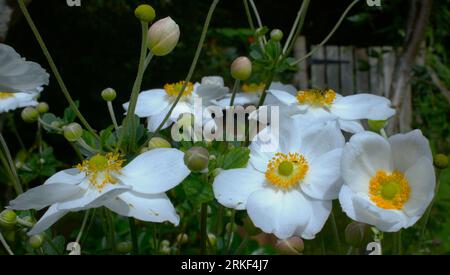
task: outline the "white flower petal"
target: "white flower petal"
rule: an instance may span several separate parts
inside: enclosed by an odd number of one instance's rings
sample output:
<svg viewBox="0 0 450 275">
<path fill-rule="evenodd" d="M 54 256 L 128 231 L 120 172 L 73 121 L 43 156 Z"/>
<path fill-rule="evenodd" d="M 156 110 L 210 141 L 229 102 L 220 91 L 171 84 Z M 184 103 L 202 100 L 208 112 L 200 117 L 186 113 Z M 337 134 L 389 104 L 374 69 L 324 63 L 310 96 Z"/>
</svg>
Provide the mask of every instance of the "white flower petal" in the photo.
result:
<svg viewBox="0 0 450 275">
<path fill-rule="evenodd" d="M 106 204 L 108 208 L 122 216 L 133 217 L 141 221 L 156 222 L 160 223 L 162 222 L 169 221 L 175 225 L 179 225 L 179 217 L 175 209 L 170 200 L 165 193 L 157 194 L 145 194 L 134 192 L 125 192 Z"/>
<path fill-rule="evenodd" d="M 33 227 L 33 228 L 26 234 L 30 236 L 35 235 L 41 233 L 46 230 L 60 219 L 70 211 L 64 210 L 59 210 L 57 204 L 53 204 L 46 212 Z"/>
<path fill-rule="evenodd" d="M 426 157 L 421 157 L 416 163 L 406 171 L 406 177 L 408 181 L 411 191 L 409 199 L 404 206 L 403 210 L 407 215 L 411 217 L 416 216 L 422 216 L 425 211 L 431 202 L 435 194 L 435 179 L 436 179 L 433 165 L 431 161 Z"/>
<path fill-rule="evenodd" d="M 288 92 L 280 90 L 279 90 L 272 89 L 267 92 L 270 93 L 272 95 L 282 103 L 286 105 L 288 105 L 297 104 L 297 100 L 296 97 Z"/>
<path fill-rule="evenodd" d="M 355 193 L 346 185 L 344 184 L 341 188 L 339 195 L 339 201 L 342 209 L 346 214 L 347 216 L 353 220 L 356 220 L 356 216 L 353 201 L 353 197 Z"/>
<path fill-rule="evenodd" d="M 363 132 L 364 130 L 364 128 L 361 123 L 357 120 L 347 120 L 339 119 L 339 124 L 341 129 L 346 132 L 354 134 L 356 133 Z"/>
<path fill-rule="evenodd" d="M 433 160 L 431 151 L 430 146 L 428 141 L 422 134 L 421 130 L 415 130 L 405 134 L 397 134 L 389 137 L 389 142 L 391 145 L 393 157 L 394 165 L 395 168 L 402 172 L 406 172 L 409 168 L 413 166 L 419 158 L 424 157 L 428 158 L 431 162 Z"/>
<path fill-rule="evenodd" d="M 298 231 L 295 233 L 305 239 L 314 239 L 316 234 L 320 232 L 325 224 L 331 212 L 332 208 L 332 200 L 320 200 L 308 199 L 311 206 L 311 217 L 306 227 L 303 231 Z"/>
<path fill-rule="evenodd" d="M 49 205 L 54 203 L 61 202 L 78 198 L 84 193 L 83 189 L 76 185 L 71 185 L 60 183 L 52 183 L 54 184 L 41 185 L 37 187 L 30 189 L 26 192 L 20 195 L 14 200 L 10 201 L 10 208 L 17 210 L 21 210 L 34 209 L 39 210 Z"/>
<path fill-rule="evenodd" d="M 147 129 L 151 132 L 155 132 L 159 126 L 164 120 L 171 107 L 170 108 L 171 104 L 164 109 L 164 110 L 159 113 L 152 116 L 149 116 L 147 119 Z M 169 118 L 164 124 L 161 129 L 165 129 L 171 125 L 174 121 Z"/>
<path fill-rule="evenodd" d="M 219 203 L 229 208 L 233 208 L 238 210 L 242 210 L 246 208 L 247 200 L 252 193 L 262 188 L 265 181 L 265 177 L 264 174 L 252 168 L 244 168 L 240 169 L 223 170 L 215 179 L 213 185 L 213 189 L 215 196 Z"/>
<path fill-rule="evenodd" d="M 178 185 L 189 175 L 190 171 L 184 163 L 184 153 L 179 150 L 171 148 L 157 148 L 142 154 L 137 157 L 122 169 L 122 174 L 117 177 L 126 185 L 132 186 L 134 191 L 149 194 L 157 194 L 162 193 Z"/>
<path fill-rule="evenodd" d="M 144 91 L 139 94 L 136 107 L 135 114 L 140 117 L 147 117 L 155 115 L 161 112 L 168 106 L 170 102 L 167 93 L 162 89 L 154 89 L 152 90 Z M 127 103 L 123 104 L 123 108 L 128 111 L 129 103 L 128 101 Z"/>
<path fill-rule="evenodd" d="M 229 89 L 228 88 L 223 86 L 224 85 L 208 84 L 202 84 L 198 86 L 198 87 L 194 92 L 194 94 L 202 98 L 203 102 L 204 103 L 209 104 L 214 100 L 216 100 L 224 96 L 228 93 Z"/>
<path fill-rule="evenodd" d="M 35 100 L 39 95 L 39 93 L 37 92 L 26 93 L 22 92 L 19 92 L 15 93 L 10 93 L 10 96 L 5 98 L 0 99 L 0 113 L 5 112 L 11 111 L 16 109 L 31 106 L 35 106 L 39 103 Z M 0 91 L 2 91 L 1 86 L 0 84 Z"/>
<path fill-rule="evenodd" d="M 272 83 L 269 88 L 269 90 L 280 90 L 288 93 L 295 96 L 297 92 L 297 89 L 291 84 L 284 84 L 280 82 L 272 82 Z"/>
<path fill-rule="evenodd" d="M 311 217 L 311 207 L 304 195 L 295 189 L 288 192 L 281 191 L 270 188 L 264 188 L 251 194 L 247 202 L 247 209 L 249 216 L 255 225 L 267 233 L 273 233 L 280 239 L 285 239 L 290 237 L 296 232 L 306 227 Z"/>
<path fill-rule="evenodd" d="M 369 94 L 357 94 L 353 95 L 337 98 L 330 108 L 331 113 L 335 114 L 342 119 L 349 120 L 367 119 L 374 120 L 386 120 L 391 117 L 395 114 L 395 109 L 390 107 L 391 103 L 388 99 L 380 96 Z"/>
<path fill-rule="evenodd" d="M 64 170 L 61 171 L 56 173 L 46 180 L 44 184 L 55 184 L 53 183 L 69 184 L 73 185 L 81 183 L 86 176 L 85 173 L 80 173 L 80 171 L 76 168 L 73 168 Z"/>
<path fill-rule="evenodd" d="M 349 142 L 345 145 L 342 156 L 341 165 L 343 179 L 352 191 L 367 193 L 371 177 L 374 176 L 377 170 L 392 171 L 392 166 L 391 147 L 387 140 L 377 134 L 370 132 L 362 132 L 352 136 Z"/>
<path fill-rule="evenodd" d="M 339 191 L 342 185 L 340 161 L 342 154 L 342 149 L 338 148 L 327 153 L 317 158 L 309 165 L 309 169 L 303 181 L 300 185 L 303 192 L 313 198 L 321 200 L 330 200 L 338 198 Z"/>
</svg>

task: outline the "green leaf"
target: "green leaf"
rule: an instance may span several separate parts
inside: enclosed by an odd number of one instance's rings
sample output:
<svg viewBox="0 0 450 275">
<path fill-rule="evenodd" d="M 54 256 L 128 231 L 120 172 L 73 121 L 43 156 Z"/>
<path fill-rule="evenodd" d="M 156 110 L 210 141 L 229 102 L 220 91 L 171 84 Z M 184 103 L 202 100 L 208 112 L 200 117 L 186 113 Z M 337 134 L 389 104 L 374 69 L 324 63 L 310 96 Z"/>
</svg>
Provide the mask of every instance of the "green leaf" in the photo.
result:
<svg viewBox="0 0 450 275">
<path fill-rule="evenodd" d="M 232 149 L 227 153 L 225 155 L 219 156 L 218 161 L 218 166 L 222 167 L 224 169 L 230 169 L 243 168 L 247 165 L 249 158 L 250 151 L 248 148 L 242 147 L 237 147 Z"/>
<path fill-rule="evenodd" d="M 211 184 L 207 183 L 201 179 L 202 175 L 191 174 L 182 182 L 182 186 L 186 195 L 187 199 L 193 203 L 194 207 L 200 206 L 202 203 L 206 203 L 214 200 L 213 190 Z"/>
<path fill-rule="evenodd" d="M 63 119 L 67 124 L 75 121 L 76 117 L 76 114 L 74 109 L 70 106 L 64 110 L 64 114 Z M 78 109 L 79 106 L 79 101 L 75 101 L 75 104 Z"/>
<path fill-rule="evenodd" d="M 60 236 L 57 236 L 51 240 L 51 244 L 50 245 L 48 241 L 45 241 L 42 247 L 45 255 L 60 255 L 64 253 L 65 245 L 65 239 L 63 236 L 59 235 Z"/>
<path fill-rule="evenodd" d="M 102 147 L 110 151 L 114 150 L 115 144 L 117 143 L 117 139 L 115 133 L 113 133 L 114 127 L 113 125 L 112 125 L 107 128 L 101 131 L 100 134 L 100 138 Z"/>
</svg>

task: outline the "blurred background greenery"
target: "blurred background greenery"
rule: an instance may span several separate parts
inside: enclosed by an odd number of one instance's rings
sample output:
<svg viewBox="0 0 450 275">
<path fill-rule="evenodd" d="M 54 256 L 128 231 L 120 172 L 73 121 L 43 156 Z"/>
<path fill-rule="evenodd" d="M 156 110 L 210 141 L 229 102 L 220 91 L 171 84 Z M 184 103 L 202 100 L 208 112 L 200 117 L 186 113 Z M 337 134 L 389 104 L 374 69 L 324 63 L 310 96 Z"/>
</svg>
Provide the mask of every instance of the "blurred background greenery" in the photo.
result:
<svg viewBox="0 0 450 275">
<path fill-rule="evenodd" d="M 106 106 L 99 93 L 106 87 L 116 88 L 119 98 L 114 102 L 117 112 L 122 110 L 120 105 L 128 100 L 137 68 L 140 32 L 139 25 L 133 14 L 134 9 L 139 3 L 147 2 L 156 9 L 158 19 L 169 15 L 179 24 L 181 31 L 180 42 L 175 51 L 166 57 L 153 60 L 141 86 L 146 90 L 184 79 L 193 56 L 210 1 L 156 0 L 149 1 L 137 0 L 82 0 L 82 7 L 68 7 L 65 0 L 33 0 L 29 6 L 30 12 L 43 36 L 73 97 L 81 102 L 80 109 L 97 129 L 103 128 L 110 124 Z M 227 85 L 232 85 L 229 69 L 230 62 L 239 55 L 247 55 L 252 38 L 241 0 L 221 1 L 214 16 L 204 49 L 194 76 L 195 81 L 206 75 L 220 75 L 224 77 Z M 409 0 L 383 1 L 381 8 L 358 5 L 350 14 L 352 20 L 346 20 L 328 44 L 336 45 L 372 46 L 387 45 L 401 47 L 404 41 Z M 448 154 L 450 150 L 450 102 L 436 86 L 425 67 L 418 66 L 414 68 L 413 87 L 413 98 L 414 128 L 420 128 L 430 139 L 434 151 Z M 434 69 L 446 87 L 450 87 L 450 0 L 435 1 L 426 37 L 428 50 L 426 63 Z M 409 251 L 424 253 L 450 253 L 450 169 L 441 173 L 441 190 L 431 216 L 426 247 L 408 247 Z M 326 36 L 350 1 L 323 1 L 312 1 L 303 34 L 311 44 L 316 44 Z M 5 42 L 13 47 L 23 56 L 30 60 L 37 62 L 50 71 L 40 49 L 23 17 L 17 11 Z M 256 0 L 263 21 L 270 29 L 278 28 L 288 33 L 301 2 L 296 0 L 271 1 L 267 0 Z M 48 102 L 53 113 L 61 114 L 67 106 L 53 75 L 49 85 L 42 94 L 42 100 Z M 49 135 L 44 138 L 54 147 L 54 154 L 60 162 L 52 159 L 49 174 L 63 163 L 74 163 L 75 157 L 59 138 Z M 30 130 L 29 126 L 18 122 L 18 129 L 26 144 L 33 143 L 33 135 L 23 134 Z M 418 239 L 420 226 L 405 232 L 405 238 Z M 329 223 L 316 242 L 323 242 L 326 236 L 332 236 Z M 13 147 L 19 148 L 18 142 L 10 132 L 7 136 Z M 0 204 L 4 206 L 9 195 L 5 192 L 0 198 Z M 339 220 L 343 229 L 349 220 L 342 215 Z M 282 80 L 289 83 L 292 79 L 293 74 L 286 74 Z M 247 249 L 255 249 L 256 241 Z M 320 250 L 308 252 L 320 254 Z"/>
</svg>

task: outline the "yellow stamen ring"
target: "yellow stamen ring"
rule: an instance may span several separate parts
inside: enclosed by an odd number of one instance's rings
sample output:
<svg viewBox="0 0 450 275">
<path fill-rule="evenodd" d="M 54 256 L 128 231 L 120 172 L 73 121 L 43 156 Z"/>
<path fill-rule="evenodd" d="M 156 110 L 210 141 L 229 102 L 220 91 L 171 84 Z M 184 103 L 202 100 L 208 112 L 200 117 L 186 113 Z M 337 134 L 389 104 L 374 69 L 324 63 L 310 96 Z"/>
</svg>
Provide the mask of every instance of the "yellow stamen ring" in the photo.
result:
<svg viewBox="0 0 450 275">
<path fill-rule="evenodd" d="M 252 84 L 243 84 L 241 87 L 242 92 L 247 93 L 259 93 L 263 92 L 264 88 L 265 88 L 265 84 L 263 83 L 258 83 L 260 84 L 254 83 L 250 83 Z"/>
<path fill-rule="evenodd" d="M 308 164 L 304 156 L 297 153 L 288 153 L 290 154 L 277 153 L 268 164 L 265 176 L 268 181 L 274 185 L 279 188 L 288 189 L 299 184 L 304 178 L 309 168 Z"/>
<path fill-rule="evenodd" d="M 13 93 L 7 92 L 0 92 L 0 100 L 10 98 L 14 96 Z"/>
<path fill-rule="evenodd" d="M 331 89 L 321 90 L 316 89 L 312 89 L 310 90 L 298 91 L 298 92 L 296 97 L 299 104 L 305 104 L 317 107 L 323 107 L 330 106 L 334 101 L 336 97 L 336 93 L 335 91 Z"/>
<path fill-rule="evenodd" d="M 182 88 L 185 84 L 185 81 L 178 81 L 180 82 L 170 84 L 166 84 L 164 85 L 164 89 L 169 96 L 178 96 Z M 186 96 L 191 94 L 193 92 L 194 88 L 194 87 L 193 83 L 189 82 L 186 84 L 186 88 L 184 89 L 183 94 L 182 96 Z"/>
<path fill-rule="evenodd" d="M 411 191 L 408 181 L 403 173 L 396 171 L 389 173 L 380 170 L 376 172 L 375 176 L 371 178 L 369 185 L 369 191 L 370 199 L 379 207 L 385 209 L 390 209 L 399 210 L 403 208 L 404 204 L 408 201 Z"/>
<path fill-rule="evenodd" d="M 118 182 L 114 175 L 120 175 L 122 167 L 124 160 L 120 158 L 119 154 L 109 153 L 105 155 L 98 154 L 92 157 L 88 160 L 84 160 L 82 163 L 77 165 L 76 168 L 81 172 L 85 172 L 91 184 L 95 187 L 101 192 L 107 184 L 115 184 Z"/>
</svg>

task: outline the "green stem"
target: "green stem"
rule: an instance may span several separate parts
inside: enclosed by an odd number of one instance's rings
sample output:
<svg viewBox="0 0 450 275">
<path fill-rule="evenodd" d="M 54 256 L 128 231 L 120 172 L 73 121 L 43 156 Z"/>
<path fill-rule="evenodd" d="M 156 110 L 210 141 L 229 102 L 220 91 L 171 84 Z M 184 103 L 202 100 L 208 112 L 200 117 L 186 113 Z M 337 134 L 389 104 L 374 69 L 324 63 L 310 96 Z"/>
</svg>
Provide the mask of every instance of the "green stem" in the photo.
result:
<svg viewBox="0 0 450 275">
<path fill-rule="evenodd" d="M 200 253 L 201 255 L 205 254 L 206 248 L 206 241 L 208 237 L 207 234 L 207 204 L 205 203 L 204 202 L 201 206 L 201 210 L 200 217 L 201 215 L 200 224 Z"/>
<path fill-rule="evenodd" d="M 135 111 L 137 103 L 139 92 L 141 88 L 142 81 L 146 66 L 147 42 L 148 22 L 141 21 L 141 47 L 140 52 L 139 65 L 137 75 L 133 86 L 126 117 L 124 121 L 123 129 L 125 129 L 120 136 L 117 148 L 120 148 L 121 143 L 122 143 L 129 126 L 133 127 L 130 132 L 130 140 L 129 149 L 131 152 L 134 148 L 135 142 L 135 137 L 136 133 L 134 128 L 135 120 Z M 151 60 L 153 55 L 150 53 L 149 55 Z"/>
<path fill-rule="evenodd" d="M 440 186 L 440 169 L 437 169 L 436 172 L 436 181 L 435 194 L 432 201 L 431 202 L 424 215 L 423 222 L 420 232 L 420 237 L 419 239 L 422 243 L 423 245 L 425 234 L 426 228 L 431 214 L 432 208 L 434 204 L 436 199 L 436 194 L 437 196 Z"/>
<path fill-rule="evenodd" d="M 9 255 L 14 255 L 13 251 L 12 251 L 7 242 L 4 238 L 1 232 L 0 233 L 0 241 Z"/>
<path fill-rule="evenodd" d="M 296 65 L 308 58 L 320 49 L 323 45 L 327 43 L 328 41 L 333 35 L 337 30 L 347 15 L 348 13 L 353 7 L 355 5 L 360 1 L 358 0 L 354 0 L 346 9 L 338 21 L 330 32 L 318 46 L 317 46 L 311 51 L 308 54 L 290 64 L 293 66 Z"/>
<path fill-rule="evenodd" d="M 110 116 L 115 129 L 116 133 L 119 133 L 119 128 L 115 114 L 113 106 L 111 101 L 107 101 L 107 105 Z"/>
<path fill-rule="evenodd" d="M 227 233 L 227 241 L 226 250 L 229 255 L 229 253 L 232 245 L 233 237 L 234 224 L 236 211 L 235 209 L 231 209 L 232 213 L 230 219 L 230 225 L 229 230 Z"/>
<path fill-rule="evenodd" d="M 59 128 L 53 126 L 47 123 L 43 120 L 40 118 L 38 118 L 38 122 L 42 125 L 53 130 L 58 133 L 61 134 L 63 133 L 63 130 Z"/>
<path fill-rule="evenodd" d="M 396 247 L 397 253 L 397 255 L 402 255 L 402 239 L 401 230 L 399 230 L 399 231 L 395 233 L 396 238 L 396 242 L 397 248 Z"/>
<path fill-rule="evenodd" d="M 333 210 L 330 215 L 330 219 L 332 226 L 333 232 L 336 242 L 338 249 L 338 253 L 341 254 L 342 252 L 341 246 L 341 242 L 340 239 L 337 225 L 335 217 Z"/>
<path fill-rule="evenodd" d="M 25 220 L 21 219 L 23 218 L 17 217 L 16 222 L 17 220 L 17 223 L 23 226 L 28 227 L 30 228 L 34 226 L 34 224 Z"/>
<path fill-rule="evenodd" d="M 20 146 L 22 150 L 26 150 L 26 148 L 20 135 L 15 124 L 12 114 L 9 114 L 8 116 L 9 124 L 11 128 L 12 131 L 16 137 L 17 141 L 18 141 Z"/>
<path fill-rule="evenodd" d="M 90 211 L 91 210 L 87 210 L 84 216 L 81 227 L 76 239 L 76 243 L 79 243 L 85 228 L 89 217 Z"/>
<path fill-rule="evenodd" d="M 0 142 L 4 155 L 6 158 L 7 162 L 8 162 L 9 169 L 14 180 L 14 187 L 17 194 L 19 194 L 23 193 L 23 190 L 20 181 L 20 179 L 15 168 L 14 162 L 6 142 L 1 132 L 0 133 Z M 8 167 L 4 167 L 7 168 L 8 168 Z"/>
<path fill-rule="evenodd" d="M 248 2 L 248 0 L 243 0 L 243 2 L 247 18 L 249 26 L 254 34 L 256 30 L 255 27 L 252 16 L 250 10 Z"/>
<path fill-rule="evenodd" d="M 93 148 L 84 141 L 84 139 L 80 138 L 80 139 L 76 141 L 76 144 L 93 154 L 99 153 L 100 151 L 96 149 Z"/>
<path fill-rule="evenodd" d="M 138 255 L 139 253 L 138 239 L 136 227 L 134 218 L 130 217 L 128 219 L 130 231 L 130 233 L 132 241 L 133 255 Z"/>
<path fill-rule="evenodd" d="M 245 236 L 238 247 L 235 253 L 235 255 L 239 255 L 246 246 L 247 245 L 250 238 L 249 237 L 247 233 Z"/>
<path fill-rule="evenodd" d="M 203 46 L 207 33 L 212 16 L 216 7 L 220 0 L 213 0 L 207 15 L 203 28 L 202 32 L 195 54 L 194 58 L 192 62 L 187 76 L 185 80 L 184 84 L 181 89 L 170 109 L 161 123 L 157 128 L 155 132 L 151 133 L 147 140 L 144 144 L 147 144 L 154 135 L 161 130 L 169 118 L 174 109 L 181 98 L 186 88 L 187 83 L 191 80 L 193 74 L 195 69 L 202 50 Z M 138 148 L 141 149 L 143 148 Z"/>
<path fill-rule="evenodd" d="M 269 89 L 274 78 L 274 76 L 273 72 L 270 72 L 269 76 L 264 85 L 264 88 L 259 101 L 256 109 L 259 109 L 259 107 L 263 106 L 265 101 L 265 99 L 267 95 L 267 90 Z"/>
<path fill-rule="evenodd" d="M 285 43 L 283 50 L 283 57 L 285 57 L 290 54 L 295 44 L 295 40 L 299 35 L 303 27 L 308 9 L 309 8 L 310 0 L 304 0 L 299 10 L 296 18 L 292 27 L 289 35 Z"/>
<path fill-rule="evenodd" d="M 43 52 L 60 87 L 66 99 L 78 118 L 88 131 L 92 133 L 96 138 L 100 139 L 96 132 L 89 124 L 79 110 L 72 98 L 60 74 L 48 49 L 32 19 L 23 0 L 18 0 L 19 6 L 31 29 Z"/>
<path fill-rule="evenodd" d="M 232 90 L 232 95 L 230 101 L 230 106 L 233 106 L 234 104 L 236 94 L 238 89 L 239 89 L 240 85 L 240 80 L 238 79 L 236 79 Z"/>
</svg>

